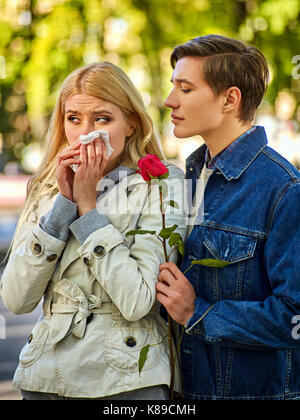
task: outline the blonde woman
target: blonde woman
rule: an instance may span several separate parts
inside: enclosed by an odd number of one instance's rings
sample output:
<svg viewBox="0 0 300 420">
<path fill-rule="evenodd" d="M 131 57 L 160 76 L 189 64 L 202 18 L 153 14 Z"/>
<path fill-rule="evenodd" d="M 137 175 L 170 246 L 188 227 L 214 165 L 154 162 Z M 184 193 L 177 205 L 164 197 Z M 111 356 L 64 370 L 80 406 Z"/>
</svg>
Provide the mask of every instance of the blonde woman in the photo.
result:
<svg viewBox="0 0 300 420">
<path fill-rule="evenodd" d="M 76 69 L 63 83 L 51 120 L 45 154 L 42 164 L 29 184 L 26 202 L 18 224 L 11 251 L 1 282 L 1 295 L 5 304 L 15 314 L 31 313 L 43 297 L 43 314 L 34 328 L 20 355 L 20 361 L 14 377 L 13 386 L 22 390 L 23 398 L 28 399 L 166 399 L 170 378 L 170 372 L 166 326 L 159 314 L 159 308 L 155 302 L 155 287 L 163 257 L 163 249 L 158 238 L 150 234 L 125 237 L 127 231 L 138 228 L 158 231 L 161 227 L 158 186 L 148 189 L 148 185 L 136 171 L 138 160 L 148 153 L 163 157 L 153 131 L 152 122 L 136 89 L 122 70 L 112 64 L 103 62 Z M 183 172 L 173 165 L 168 165 L 170 176 L 166 181 L 175 200 L 181 202 Z M 106 130 L 113 152 L 109 158 L 104 142 L 100 137 L 87 145 L 82 145 L 78 138 L 96 130 Z M 186 231 L 183 211 L 166 214 L 166 226 L 178 225 L 178 230 L 184 239 Z M 137 362 L 141 348 L 147 344 L 160 343 L 155 346 L 151 346 L 145 366 L 139 376 Z M 177 254 L 172 252 L 172 261 L 176 262 Z M 78 165 L 76 172 L 70 167 L 74 164 Z"/>
</svg>

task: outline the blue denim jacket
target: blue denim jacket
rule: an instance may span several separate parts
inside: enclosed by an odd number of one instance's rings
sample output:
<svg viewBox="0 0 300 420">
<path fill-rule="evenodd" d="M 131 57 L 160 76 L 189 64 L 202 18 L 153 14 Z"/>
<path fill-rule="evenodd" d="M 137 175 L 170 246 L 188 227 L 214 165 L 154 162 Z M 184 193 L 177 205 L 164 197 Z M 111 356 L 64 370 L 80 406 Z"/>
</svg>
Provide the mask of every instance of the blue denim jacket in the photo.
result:
<svg viewBox="0 0 300 420">
<path fill-rule="evenodd" d="M 185 397 L 189 399 L 300 399 L 300 339 L 293 332 L 299 322 L 295 316 L 300 314 L 300 174 L 297 169 L 267 145 L 267 139 L 263 127 L 257 127 L 233 150 L 225 150 L 215 163 L 217 168 L 209 178 L 204 195 L 204 218 L 200 225 L 195 225 L 187 240 L 181 271 L 185 271 L 195 259 L 213 258 L 232 263 L 223 268 L 213 268 L 195 265 L 185 274 L 194 287 L 197 295 L 194 313 L 186 325 L 181 347 Z M 193 185 L 199 176 L 205 160 L 206 145 L 202 145 L 188 158 L 186 177 L 193 180 Z"/>
</svg>

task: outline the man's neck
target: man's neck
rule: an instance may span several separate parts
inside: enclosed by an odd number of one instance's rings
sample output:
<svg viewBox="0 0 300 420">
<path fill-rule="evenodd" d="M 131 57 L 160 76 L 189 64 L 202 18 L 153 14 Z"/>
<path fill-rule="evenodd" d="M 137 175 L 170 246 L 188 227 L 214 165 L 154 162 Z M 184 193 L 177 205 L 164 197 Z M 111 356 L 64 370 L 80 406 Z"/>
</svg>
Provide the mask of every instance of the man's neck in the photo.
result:
<svg viewBox="0 0 300 420">
<path fill-rule="evenodd" d="M 205 142 L 209 150 L 210 158 L 212 158 L 222 151 L 253 126 L 252 122 L 247 123 L 235 124 L 230 124 L 221 126 L 216 130 L 203 136 Z"/>
</svg>

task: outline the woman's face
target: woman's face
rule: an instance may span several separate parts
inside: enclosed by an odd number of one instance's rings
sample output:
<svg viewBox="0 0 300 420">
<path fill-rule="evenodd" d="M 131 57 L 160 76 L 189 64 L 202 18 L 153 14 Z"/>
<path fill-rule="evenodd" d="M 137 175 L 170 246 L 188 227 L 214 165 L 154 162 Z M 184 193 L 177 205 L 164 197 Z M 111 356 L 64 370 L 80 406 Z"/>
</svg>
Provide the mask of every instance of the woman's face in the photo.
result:
<svg viewBox="0 0 300 420">
<path fill-rule="evenodd" d="M 107 130 L 109 133 L 109 140 L 111 145 L 114 150 L 110 158 L 110 162 L 121 154 L 125 145 L 126 137 L 133 133 L 134 127 L 129 125 L 125 119 L 124 115 L 120 108 L 116 105 L 96 97 L 85 94 L 75 94 L 67 99 L 65 105 L 65 113 L 64 126 L 67 139 L 70 145 L 77 141 L 80 135 L 85 135 L 92 131 L 99 130 Z"/>
</svg>

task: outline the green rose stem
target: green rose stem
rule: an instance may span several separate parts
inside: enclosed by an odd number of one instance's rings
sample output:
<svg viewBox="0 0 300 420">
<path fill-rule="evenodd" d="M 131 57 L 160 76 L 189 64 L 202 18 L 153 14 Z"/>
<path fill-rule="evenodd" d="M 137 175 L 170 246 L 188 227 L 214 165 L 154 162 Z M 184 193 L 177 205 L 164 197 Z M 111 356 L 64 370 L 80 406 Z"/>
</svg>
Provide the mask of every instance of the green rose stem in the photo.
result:
<svg viewBox="0 0 300 420">
<path fill-rule="evenodd" d="M 173 351 L 172 332 L 172 319 L 168 313 L 168 339 L 170 356 L 171 368 L 170 394 L 170 399 L 173 400 L 174 392 L 174 362 L 175 364 Z M 165 215 L 163 207 L 163 199 L 162 188 L 160 185 L 159 187 L 160 205 L 160 209 L 162 217 L 162 229 L 165 229 L 166 225 L 165 224 Z M 166 241 L 163 237 L 162 244 L 163 242 L 163 247 L 165 259 L 166 263 L 170 260 L 167 254 Z"/>
</svg>

